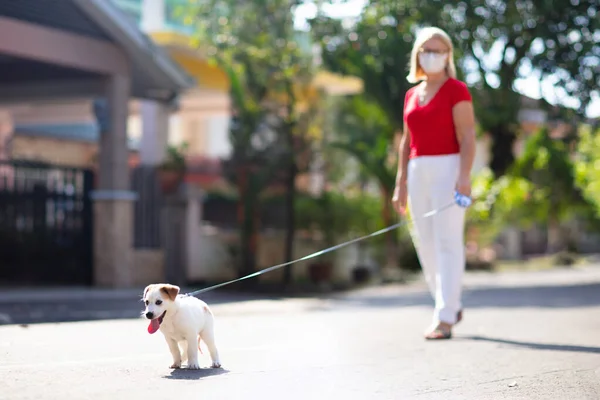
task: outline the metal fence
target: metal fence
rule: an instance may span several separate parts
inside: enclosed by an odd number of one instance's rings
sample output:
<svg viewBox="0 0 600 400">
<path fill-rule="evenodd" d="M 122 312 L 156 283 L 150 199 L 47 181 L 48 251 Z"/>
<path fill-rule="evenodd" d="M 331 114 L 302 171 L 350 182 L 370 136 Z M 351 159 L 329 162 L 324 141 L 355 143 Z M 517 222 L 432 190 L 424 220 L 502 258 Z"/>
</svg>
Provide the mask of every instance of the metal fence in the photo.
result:
<svg viewBox="0 0 600 400">
<path fill-rule="evenodd" d="M 92 254 L 93 212 L 90 198 L 93 182 L 93 174 L 91 170 L 12 160 L 14 161 L 0 161 L 0 281 L 4 283 L 33 284 L 63 284 L 68 283 L 91 284 L 93 275 Z"/>
</svg>

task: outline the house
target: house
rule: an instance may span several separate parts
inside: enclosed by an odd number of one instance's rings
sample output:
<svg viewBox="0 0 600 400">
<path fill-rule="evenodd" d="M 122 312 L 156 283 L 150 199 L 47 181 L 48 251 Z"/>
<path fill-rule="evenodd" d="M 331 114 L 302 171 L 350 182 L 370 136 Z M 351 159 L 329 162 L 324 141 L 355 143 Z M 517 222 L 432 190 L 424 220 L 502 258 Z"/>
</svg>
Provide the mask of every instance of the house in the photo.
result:
<svg viewBox="0 0 600 400">
<path fill-rule="evenodd" d="M 189 155 L 216 158 L 225 157 L 230 150 L 227 136 L 229 116 L 228 83 L 224 73 L 211 66 L 191 50 L 188 37 L 185 46 L 180 43 L 184 35 L 166 30 L 173 25 L 167 18 L 159 22 L 157 15 L 164 15 L 173 2 L 139 1 L 113 1 L 114 5 L 120 7 L 118 18 L 126 19 L 132 27 L 139 24 L 143 30 L 152 37 L 173 60 L 193 78 L 196 84 L 169 107 L 160 107 L 150 102 L 134 99 L 129 102 L 128 137 L 131 164 L 144 163 L 156 164 L 163 154 L 156 154 L 156 148 L 164 148 L 167 140 L 174 144 L 185 142 L 189 143 Z M 72 101 L 59 99 L 44 103 L 39 102 L 33 107 L 22 107 L 13 111 L 15 135 L 10 151 L 14 158 L 37 159 L 60 164 L 68 163 L 73 166 L 92 166 L 96 161 L 96 141 L 98 137 L 98 129 L 89 101 Z M 161 142 L 161 146 L 154 146 L 145 139 L 143 133 L 144 127 L 156 130 Z M 168 129 L 169 133 L 168 139 L 164 134 Z M 184 27 L 176 26 L 179 31 Z M 161 4 L 165 9 L 159 9 Z"/>
<path fill-rule="evenodd" d="M 64 0 L 57 2 L 20 0 L 13 2 L 0 2 L 0 140 L 2 146 L 0 172 L 0 279 L 16 284 L 92 284 L 109 287 L 135 286 L 141 264 L 131 245 L 134 193 L 130 191 L 127 146 L 127 106 L 132 97 L 168 108 L 178 95 L 194 84 L 193 80 L 121 14 L 112 4 L 102 0 Z M 71 151 L 87 154 L 76 147 L 65 149 L 59 145 L 49 148 L 31 143 L 21 143 L 16 131 L 35 136 L 38 127 L 62 125 L 61 117 L 45 108 L 44 104 L 56 102 L 86 106 L 78 111 L 98 127 L 95 134 L 101 153 L 97 163 L 97 180 L 95 186 L 89 169 L 40 164 L 39 160 L 56 150 L 55 159 L 69 158 L 68 162 L 80 163 Z M 18 162 L 8 159 L 15 151 L 25 152 L 32 147 L 36 163 Z M 45 117 L 35 121 L 38 110 L 46 111 Z M 19 125 L 20 118 L 29 119 L 30 125 Z M 68 130 L 60 132 L 69 137 Z"/>
<path fill-rule="evenodd" d="M 177 103 L 172 109 L 157 109 L 155 104 L 133 99 L 129 105 L 128 135 L 131 164 L 156 164 L 163 154 L 156 154 L 155 145 L 144 139 L 143 129 L 155 130 L 160 126 L 168 126 L 169 137 L 160 137 L 162 148 L 166 142 L 176 145 L 186 142 L 188 146 L 187 153 L 190 172 L 185 179 L 206 189 L 222 183 L 217 160 L 227 157 L 231 150 L 228 133 L 230 107 L 229 94 L 229 83 L 225 73 L 210 63 L 200 51 L 192 46 L 192 31 L 175 13 L 177 7 L 186 3 L 179 0 L 109 0 L 119 7 L 125 17 L 147 34 L 182 68 L 196 81 L 196 85 L 178 98 Z M 79 166 L 92 166 L 96 159 L 94 144 L 98 134 L 93 115 L 89 111 L 89 104 L 82 102 L 53 101 L 47 104 L 39 104 L 34 108 L 22 108 L 14 114 L 16 135 L 12 148 L 14 158 L 41 159 L 55 163 L 68 163 Z M 314 82 L 315 86 L 324 89 L 331 95 L 342 95 L 362 91 L 362 83 L 358 79 L 338 76 L 324 71 L 319 73 Z M 305 51 L 312 51 L 309 43 L 299 31 L 299 43 L 304 43 Z M 308 181 L 305 177 L 299 177 L 299 183 Z M 39 148 L 47 149 L 42 153 Z"/>
<path fill-rule="evenodd" d="M 196 84 L 165 103 L 141 98 L 128 101 L 127 146 L 127 160 L 130 167 L 141 165 L 157 165 L 163 158 L 167 142 L 176 145 L 184 142 L 188 144 L 188 173 L 185 180 L 191 185 L 206 189 L 224 185 L 219 159 L 229 156 L 231 149 L 228 134 L 229 112 L 229 83 L 225 74 L 208 62 L 199 51 L 191 46 L 190 30 L 174 17 L 173 10 L 181 1 L 165 0 L 106 0 L 112 11 L 111 16 L 122 23 L 126 22 L 131 30 L 140 27 L 178 67 L 184 70 Z M 10 111 L 15 132 L 6 149 L 13 159 L 45 161 L 52 164 L 81 168 L 95 168 L 99 161 L 98 142 L 101 135 L 93 108 L 93 98 L 47 98 L 34 103 L 21 104 Z M 187 247 L 188 275 L 192 280 L 221 278 L 224 268 L 205 258 L 216 248 L 205 239 L 196 200 L 191 200 L 188 212 L 192 215 L 185 235 L 191 241 Z M 335 96 L 360 91 L 363 86 L 358 79 L 340 77 L 323 71 L 315 78 L 314 85 Z M 147 244 L 135 249 L 135 254 L 147 264 L 152 271 L 138 276 L 160 276 L 161 251 L 154 242 L 149 248 Z M 297 182 L 302 186 L 308 186 L 316 180 L 302 175 Z M 214 265 L 213 272 L 207 270 L 207 265 Z M 158 89 L 154 96 L 163 95 Z M 272 257 L 275 253 L 267 251 Z"/>
</svg>

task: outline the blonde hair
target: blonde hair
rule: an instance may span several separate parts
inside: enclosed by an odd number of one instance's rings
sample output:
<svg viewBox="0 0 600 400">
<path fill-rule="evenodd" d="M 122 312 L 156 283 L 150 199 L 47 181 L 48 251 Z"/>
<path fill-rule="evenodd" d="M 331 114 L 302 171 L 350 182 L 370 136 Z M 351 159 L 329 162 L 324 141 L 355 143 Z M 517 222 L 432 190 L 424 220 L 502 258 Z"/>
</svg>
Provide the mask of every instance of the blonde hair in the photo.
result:
<svg viewBox="0 0 600 400">
<path fill-rule="evenodd" d="M 426 75 L 420 66 L 418 60 L 418 54 L 420 49 L 424 43 L 433 38 L 440 39 L 449 49 L 446 71 L 449 77 L 456 78 L 456 69 L 454 61 L 454 47 L 451 39 L 447 33 L 441 29 L 436 27 L 427 27 L 420 30 L 415 40 L 411 53 L 409 73 L 407 77 L 408 82 L 412 83 L 416 83 L 424 79 Z"/>
</svg>

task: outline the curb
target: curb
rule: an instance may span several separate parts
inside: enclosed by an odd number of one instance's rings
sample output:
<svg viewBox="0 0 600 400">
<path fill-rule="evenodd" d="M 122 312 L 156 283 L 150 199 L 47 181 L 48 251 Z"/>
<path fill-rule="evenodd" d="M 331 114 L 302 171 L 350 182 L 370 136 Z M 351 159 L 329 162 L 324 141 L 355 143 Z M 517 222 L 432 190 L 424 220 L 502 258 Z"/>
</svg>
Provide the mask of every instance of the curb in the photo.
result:
<svg viewBox="0 0 600 400">
<path fill-rule="evenodd" d="M 144 289 L 92 289 L 70 288 L 62 288 L 60 289 L 33 289 L 15 290 L 15 289 L 0 291 L 0 305 L 20 303 L 24 304 L 39 303 L 52 303 L 82 301 L 105 300 L 115 301 L 122 300 L 141 300 Z M 239 301 L 259 299 L 265 299 L 268 295 L 252 294 L 229 292 L 216 292 L 208 294 L 202 296 L 201 299 L 207 299 L 207 302 L 213 301 L 220 302 Z M 181 293 L 186 293 L 195 290 L 195 288 L 181 288 Z"/>
</svg>

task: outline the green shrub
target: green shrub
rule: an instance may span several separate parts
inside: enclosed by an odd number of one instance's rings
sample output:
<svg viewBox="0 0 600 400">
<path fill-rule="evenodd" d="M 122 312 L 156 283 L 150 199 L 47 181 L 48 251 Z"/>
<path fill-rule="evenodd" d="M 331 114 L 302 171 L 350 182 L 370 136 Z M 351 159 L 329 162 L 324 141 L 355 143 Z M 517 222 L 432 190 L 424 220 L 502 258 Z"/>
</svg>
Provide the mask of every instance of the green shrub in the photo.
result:
<svg viewBox="0 0 600 400">
<path fill-rule="evenodd" d="M 600 128 L 594 132 L 590 126 L 582 126 L 579 133 L 579 139 L 574 163 L 575 165 L 575 178 L 577 186 L 582 192 L 584 197 L 593 207 L 596 218 L 600 217 Z"/>
<path fill-rule="evenodd" d="M 381 215 L 381 201 L 379 197 L 364 194 L 354 195 L 346 195 L 338 192 L 324 191 L 319 197 L 299 196 L 296 203 L 297 223 L 297 229 L 319 230 L 332 242 L 338 236 L 347 237 L 367 234 L 382 228 Z"/>
</svg>

